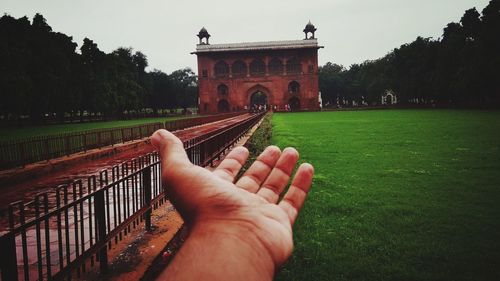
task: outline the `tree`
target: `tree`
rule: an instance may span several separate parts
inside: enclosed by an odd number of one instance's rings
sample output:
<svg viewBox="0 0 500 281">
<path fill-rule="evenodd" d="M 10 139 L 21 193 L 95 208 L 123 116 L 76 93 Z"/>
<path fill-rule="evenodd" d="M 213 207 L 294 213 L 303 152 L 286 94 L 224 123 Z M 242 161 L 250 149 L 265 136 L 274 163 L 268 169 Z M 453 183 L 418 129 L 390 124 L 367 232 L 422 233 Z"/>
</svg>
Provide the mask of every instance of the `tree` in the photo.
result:
<svg viewBox="0 0 500 281">
<path fill-rule="evenodd" d="M 141 104 L 146 105 L 149 99 L 149 94 L 150 96 L 152 86 L 150 78 L 146 73 L 145 69 L 148 65 L 147 57 L 141 51 L 136 51 L 134 55 L 132 56 L 132 60 L 136 68 L 137 76 L 137 82 L 141 87 L 138 93 L 139 98 Z"/>
<path fill-rule="evenodd" d="M 197 77 L 193 71 L 189 68 L 184 68 L 172 72 L 169 76 L 172 82 L 172 86 L 173 90 L 176 94 L 177 106 L 181 107 L 185 109 L 190 106 L 194 106 L 197 104 L 198 94 L 198 82 Z"/>
<path fill-rule="evenodd" d="M 33 122 L 38 123 L 56 117 L 62 122 L 66 114 L 80 113 L 82 119 L 86 113 L 96 113 L 108 116 L 120 116 L 126 112 L 140 112 L 147 108 L 153 108 L 155 112 L 162 108 L 187 107 L 197 105 L 197 78 L 191 69 L 186 68 L 173 72 L 171 76 L 159 71 L 147 72 L 148 61 L 146 55 L 138 50 L 134 52 L 132 48 L 119 48 L 109 54 L 103 53 L 91 39 L 85 38 L 80 48 L 81 54 L 76 53 L 77 44 L 72 41 L 72 37 L 53 31 L 45 18 L 40 14 L 36 14 L 31 23 L 27 17 L 16 19 L 7 15 L 0 17 L 0 92 L 0 114 L 2 118 L 16 119 L 23 115 L 29 115 Z"/>
<path fill-rule="evenodd" d="M 478 52 L 480 53 L 481 83 L 482 101 L 487 104 L 495 104 L 500 107 L 500 86 L 498 82 L 498 67 L 500 64 L 500 55 L 498 51 L 500 48 L 500 39 L 498 35 L 500 32 L 500 0 L 493 0 L 483 9 L 481 19 L 482 21 L 478 45 Z"/>
<path fill-rule="evenodd" d="M 33 55 L 28 66 L 28 70 L 33 82 L 36 86 L 33 90 L 30 101 L 30 116 L 34 122 L 39 122 L 46 115 L 52 116 L 54 113 L 61 121 L 64 117 L 64 113 L 71 104 L 72 96 L 71 86 L 74 65 L 76 62 L 76 43 L 72 42 L 72 38 L 61 33 L 52 32 L 51 28 L 41 14 L 36 14 L 33 20 L 31 34 L 28 45 Z"/>
<path fill-rule="evenodd" d="M 173 92 L 173 87 L 172 82 L 167 74 L 159 70 L 156 69 L 148 74 L 152 85 L 151 91 L 149 97 L 149 103 L 155 113 L 160 109 L 170 109 L 175 107 L 177 103 L 176 99 L 175 92 Z"/>
<path fill-rule="evenodd" d="M 466 10 L 460 22 L 463 28 L 463 31 L 465 36 L 468 41 L 474 41 L 478 38 L 480 31 L 481 26 L 481 22 L 480 15 L 476 8 L 471 8 L 473 9 Z"/>
<path fill-rule="evenodd" d="M 100 50 L 99 51 L 98 45 L 88 38 L 85 38 L 81 47 L 81 82 L 80 86 L 82 90 L 82 97 L 79 103 L 80 104 L 79 109 L 81 118 L 83 118 L 83 111 L 94 112 L 106 112 L 109 106 L 108 104 L 110 97 L 107 65 L 106 54 Z"/>
<path fill-rule="evenodd" d="M 329 104 L 331 105 L 336 104 L 337 98 L 344 93 L 345 93 L 344 86 L 341 75 L 344 70 L 344 66 L 328 62 L 323 66 L 319 66 L 318 73 L 319 86 L 321 90 L 323 102 L 325 104 Z"/>
<path fill-rule="evenodd" d="M 21 115 L 28 113 L 29 105 L 27 102 L 31 97 L 34 85 L 28 71 L 30 62 L 32 57 L 32 53 L 28 45 L 31 35 L 31 26 L 28 18 L 24 17 L 16 19 L 8 15 L 5 15 L 0 18 L 0 98 L 0 114 L 5 118 L 17 120 Z"/>
<path fill-rule="evenodd" d="M 438 40 L 429 38 L 418 37 L 412 42 L 396 48 L 381 59 L 368 61 L 361 64 L 355 64 L 347 69 L 338 69 L 331 62 L 320 68 L 319 80 L 320 88 L 326 100 L 330 101 L 337 97 L 348 102 L 364 99 L 371 103 L 376 103 L 385 90 L 392 89 L 397 93 L 399 102 L 405 103 L 416 100 L 427 103 L 433 103 L 444 106 L 491 107 L 500 107 L 500 85 L 497 81 L 498 69 L 500 62 L 500 11 L 500 0 L 492 0 L 482 12 L 482 16 L 475 8 L 466 10 L 459 23 L 450 23 L 444 28 L 442 37 Z"/>
<path fill-rule="evenodd" d="M 110 104 L 113 111 L 120 115 L 124 113 L 124 111 L 135 111 L 143 106 L 142 100 L 143 89 L 139 83 L 138 76 L 137 66 L 134 61 L 134 58 L 132 54 L 132 48 L 119 48 L 112 52 L 108 57 L 110 61 L 112 96 Z"/>
</svg>

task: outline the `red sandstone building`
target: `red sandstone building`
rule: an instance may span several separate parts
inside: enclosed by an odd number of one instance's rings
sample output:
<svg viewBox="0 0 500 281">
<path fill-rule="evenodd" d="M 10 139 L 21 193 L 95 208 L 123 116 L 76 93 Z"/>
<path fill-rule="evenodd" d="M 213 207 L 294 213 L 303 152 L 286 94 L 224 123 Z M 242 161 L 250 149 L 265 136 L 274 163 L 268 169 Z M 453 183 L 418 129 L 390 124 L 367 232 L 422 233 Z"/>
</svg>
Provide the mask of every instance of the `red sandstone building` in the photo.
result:
<svg viewBox="0 0 500 281">
<path fill-rule="evenodd" d="M 222 44 L 209 44 L 210 35 L 205 28 L 201 29 L 198 35 L 200 41 L 195 52 L 191 53 L 197 55 L 199 84 L 199 113 L 206 114 L 243 110 L 260 105 L 280 111 L 284 111 L 288 108 L 293 111 L 304 110 L 319 110 L 318 67 L 318 61 L 317 52 L 320 47 L 314 35 L 316 28 L 309 22 L 304 30 L 305 39 L 299 40 Z"/>
</svg>

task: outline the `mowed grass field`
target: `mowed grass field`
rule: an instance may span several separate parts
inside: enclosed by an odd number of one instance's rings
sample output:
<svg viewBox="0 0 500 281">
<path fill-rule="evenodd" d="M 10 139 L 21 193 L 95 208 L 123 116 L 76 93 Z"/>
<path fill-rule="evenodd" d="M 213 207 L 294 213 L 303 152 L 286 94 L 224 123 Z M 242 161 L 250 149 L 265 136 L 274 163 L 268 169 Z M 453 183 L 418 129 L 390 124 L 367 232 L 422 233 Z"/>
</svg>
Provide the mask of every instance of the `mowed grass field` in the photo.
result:
<svg viewBox="0 0 500 281">
<path fill-rule="evenodd" d="M 445 110 L 376 110 L 366 111 L 274 114 L 272 142 L 280 147 L 293 146 L 299 150 L 302 162 L 312 162 L 316 172 L 312 190 L 295 226 L 295 250 L 293 256 L 277 276 L 277 280 L 500 280 L 500 112 Z"/>
<path fill-rule="evenodd" d="M 181 116 L 179 117 L 170 117 L 150 118 L 146 118 L 129 120 L 107 121 L 96 122 L 63 124 L 36 126 L 16 127 L 0 128 L 0 141 L 4 141 L 18 139 L 23 139 L 35 136 L 44 136 L 55 135 L 65 133 L 71 133 L 97 129 L 107 129 L 119 127 L 123 127 L 140 125 L 150 123 L 162 122 L 174 120 L 187 117 Z"/>
</svg>

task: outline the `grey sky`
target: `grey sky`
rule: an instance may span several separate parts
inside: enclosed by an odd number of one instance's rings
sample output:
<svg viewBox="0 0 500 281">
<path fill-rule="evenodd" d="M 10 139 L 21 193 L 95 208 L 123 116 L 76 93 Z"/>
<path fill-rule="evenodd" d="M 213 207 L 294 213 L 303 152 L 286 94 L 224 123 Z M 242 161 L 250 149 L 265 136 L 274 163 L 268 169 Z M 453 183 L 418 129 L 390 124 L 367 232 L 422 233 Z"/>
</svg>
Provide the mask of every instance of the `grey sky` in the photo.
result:
<svg viewBox="0 0 500 281">
<path fill-rule="evenodd" d="M 196 56 L 188 54 L 194 50 L 198 40 L 195 36 L 201 27 L 205 26 L 211 35 L 210 43 L 222 43 L 302 39 L 304 26 L 310 20 L 317 28 L 316 37 L 325 48 L 319 51 L 319 65 L 330 61 L 348 66 L 369 59 L 379 58 L 394 48 L 412 41 L 418 36 L 437 38 L 441 36 L 443 27 L 451 21 L 459 21 L 464 11 L 469 8 L 476 7 L 480 13 L 490 0 L 308 0 L 290 0 L 286 1 L 268 0 L 177 1 L 157 0 L 134 1 L 74 0 L 0 0 L 2 12 L 18 17 L 26 15 L 31 19 L 36 12 L 42 13 L 54 30 L 73 36 L 74 41 L 80 46 L 84 37 L 88 37 L 96 42 L 101 50 L 109 52 L 121 46 L 132 47 L 145 53 L 148 57 L 150 69 L 156 68 L 168 73 L 187 66 L 196 69 Z"/>
</svg>

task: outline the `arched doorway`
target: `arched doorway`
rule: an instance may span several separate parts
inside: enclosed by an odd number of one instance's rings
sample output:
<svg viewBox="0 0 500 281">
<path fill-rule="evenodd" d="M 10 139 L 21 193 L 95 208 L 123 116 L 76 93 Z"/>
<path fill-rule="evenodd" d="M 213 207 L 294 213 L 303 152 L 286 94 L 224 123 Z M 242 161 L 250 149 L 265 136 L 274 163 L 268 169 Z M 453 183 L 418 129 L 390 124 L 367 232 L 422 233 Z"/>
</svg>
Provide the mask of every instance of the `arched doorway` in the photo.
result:
<svg viewBox="0 0 500 281">
<path fill-rule="evenodd" d="M 290 107 L 290 110 L 293 111 L 299 111 L 300 109 L 300 102 L 299 98 L 296 97 L 292 97 L 292 99 L 291 97 L 288 103 Z"/>
<path fill-rule="evenodd" d="M 250 98 L 250 109 L 258 109 L 260 105 L 261 106 L 267 106 L 268 102 L 268 100 L 267 96 L 264 92 L 260 91 L 257 91 L 253 93 Z"/>
<path fill-rule="evenodd" d="M 392 90 L 386 90 L 384 94 L 382 94 L 381 99 L 381 104 L 384 105 L 395 105 L 398 103 L 397 96 Z"/>
<path fill-rule="evenodd" d="M 217 109 L 218 107 L 218 112 L 229 112 L 230 110 L 230 106 L 228 101 L 224 99 L 223 99 L 219 101 L 218 104 Z"/>
<path fill-rule="evenodd" d="M 392 105 L 393 103 L 393 96 L 391 94 L 387 94 L 386 99 L 386 104 L 388 105 Z"/>
</svg>

